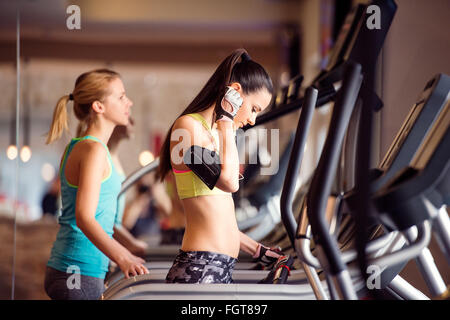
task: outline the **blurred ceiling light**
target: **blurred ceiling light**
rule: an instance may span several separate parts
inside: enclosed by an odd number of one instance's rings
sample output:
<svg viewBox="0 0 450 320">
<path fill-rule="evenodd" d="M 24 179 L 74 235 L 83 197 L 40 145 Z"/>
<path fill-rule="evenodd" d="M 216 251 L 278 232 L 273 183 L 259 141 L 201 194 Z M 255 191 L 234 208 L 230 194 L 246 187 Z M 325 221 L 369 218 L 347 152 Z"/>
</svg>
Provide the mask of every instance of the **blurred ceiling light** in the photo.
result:
<svg viewBox="0 0 450 320">
<path fill-rule="evenodd" d="M 154 156 L 150 151 L 146 150 L 144 151 L 142 151 L 139 156 L 139 161 L 140 165 L 144 167 L 153 161 L 154 161 Z"/>
<path fill-rule="evenodd" d="M 13 160 L 17 157 L 18 153 L 18 151 L 16 145 L 11 145 L 7 148 L 6 152 L 8 159 Z"/>
<path fill-rule="evenodd" d="M 44 181 L 49 182 L 50 182 L 54 179 L 55 175 L 55 168 L 49 163 L 44 163 L 41 169 L 41 175 Z"/>
<path fill-rule="evenodd" d="M 20 153 L 20 157 L 23 162 L 25 163 L 29 161 L 31 157 L 32 153 L 30 147 L 28 146 L 23 146 L 21 149 Z"/>
</svg>

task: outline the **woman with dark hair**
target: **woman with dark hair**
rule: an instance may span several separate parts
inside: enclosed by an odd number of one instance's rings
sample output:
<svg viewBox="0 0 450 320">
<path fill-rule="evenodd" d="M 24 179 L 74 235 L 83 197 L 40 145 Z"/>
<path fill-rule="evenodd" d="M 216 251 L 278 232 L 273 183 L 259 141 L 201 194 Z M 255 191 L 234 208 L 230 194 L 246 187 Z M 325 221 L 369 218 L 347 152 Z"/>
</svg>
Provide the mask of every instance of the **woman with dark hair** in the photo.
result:
<svg viewBox="0 0 450 320">
<path fill-rule="evenodd" d="M 182 202 L 186 219 L 185 231 L 180 251 L 166 277 L 166 283 L 231 283 L 233 271 L 240 249 L 250 254 L 267 265 L 275 263 L 281 254 L 264 246 L 239 231 L 235 215 L 234 204 L 231 194 L 239 189 L 239 161 L 235 138 L 235 128 L 255 123 L 256 116 L 268 106 L 272 98 L 273 85 L 269 76 L 262 66 L 251 59 L 245 49 L 238 49 L 226 58 L 219 66 L 200 92 L 176 120 L 169 130 L 162 148 L 158 176 L 162 181 L 171 170 L 174 174 L 178 195 Z M 219 137 L 214 135 L 214 127 Z"/>
</svg>

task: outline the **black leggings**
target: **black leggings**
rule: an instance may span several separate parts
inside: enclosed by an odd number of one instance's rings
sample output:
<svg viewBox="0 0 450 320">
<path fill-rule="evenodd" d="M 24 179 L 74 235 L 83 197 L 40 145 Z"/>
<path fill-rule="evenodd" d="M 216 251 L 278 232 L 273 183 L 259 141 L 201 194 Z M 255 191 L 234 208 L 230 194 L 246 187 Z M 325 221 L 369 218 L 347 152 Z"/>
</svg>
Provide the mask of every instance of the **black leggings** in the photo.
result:
<svg viewBox="0 0 450 320">
<path fill-rule="evenodd" d="M 166 283 L 221 283 L 228 284 L 233 282 L 232 277 L 232 273 L 237 260 L 227 255 L 205 251 L 191 251 L 187 252 L 180 250 L 178 255 L 177 255 L 173 264 L 166 277 Z"/>
</svg>

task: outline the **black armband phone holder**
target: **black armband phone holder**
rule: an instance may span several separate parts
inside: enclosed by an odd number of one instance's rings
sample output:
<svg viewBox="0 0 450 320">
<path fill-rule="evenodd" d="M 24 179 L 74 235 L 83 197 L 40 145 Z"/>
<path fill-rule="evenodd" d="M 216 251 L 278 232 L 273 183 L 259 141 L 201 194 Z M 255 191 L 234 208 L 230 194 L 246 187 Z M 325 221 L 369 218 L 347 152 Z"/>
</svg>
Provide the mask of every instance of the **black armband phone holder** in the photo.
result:
<svg viewBox="0 0 450 320">
<path fill-rule="evenodd" d="M 200 146 L 192 145 L 185 153 L 183 159 L 186 166 L 194 172 L 206 185 L 211 191 L 214 188 L 220 176 L 221 171 L 220 158 L 216 152 Z"/>
</svg>

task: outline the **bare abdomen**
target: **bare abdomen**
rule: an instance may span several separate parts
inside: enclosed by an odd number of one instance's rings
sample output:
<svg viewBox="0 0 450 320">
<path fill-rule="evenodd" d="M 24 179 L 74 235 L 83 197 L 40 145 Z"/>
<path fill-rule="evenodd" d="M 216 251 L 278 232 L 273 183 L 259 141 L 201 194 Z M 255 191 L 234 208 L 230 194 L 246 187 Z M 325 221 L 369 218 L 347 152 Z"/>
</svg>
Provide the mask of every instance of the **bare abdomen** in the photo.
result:
<svg viewBox="0 0 450 320">
<path fill-rule="evenodd" d="M 206 251 L 215 252 L 228 255 L 236 259 L 239 253 L 240 239 L 234 209 L 234 204 L 231 195 L 212 195 L 185 199 L 183 201 L 186 217 L 186 228 L 182 245 L 182 250 L 187 251 Z"/>
</svg>

